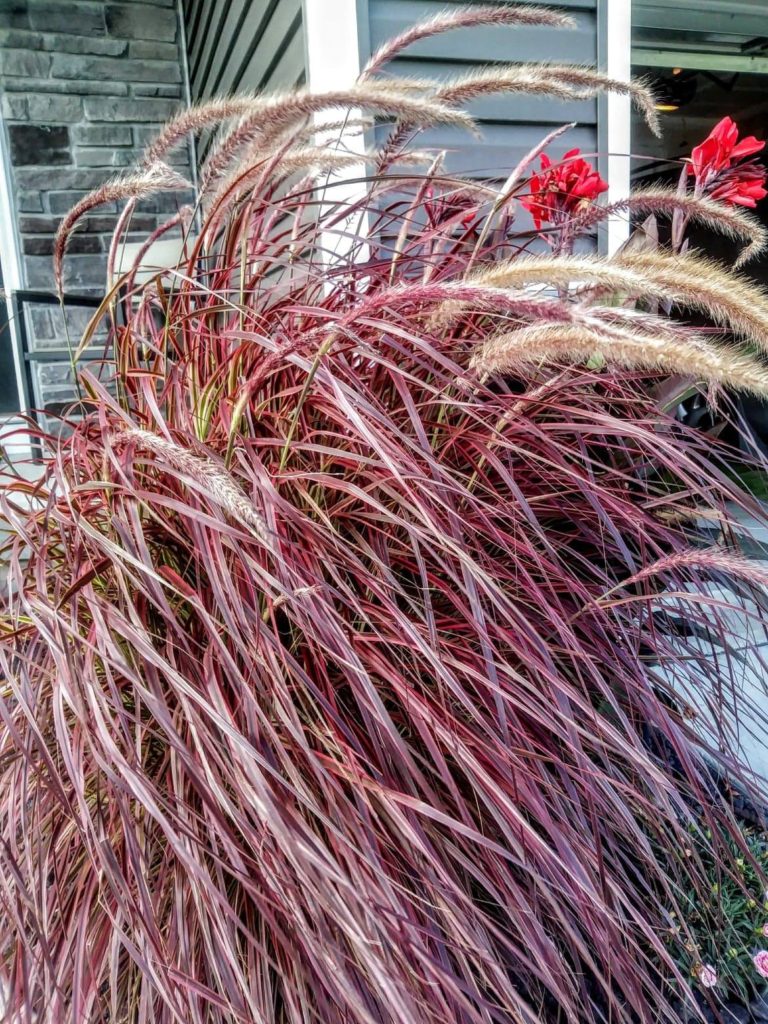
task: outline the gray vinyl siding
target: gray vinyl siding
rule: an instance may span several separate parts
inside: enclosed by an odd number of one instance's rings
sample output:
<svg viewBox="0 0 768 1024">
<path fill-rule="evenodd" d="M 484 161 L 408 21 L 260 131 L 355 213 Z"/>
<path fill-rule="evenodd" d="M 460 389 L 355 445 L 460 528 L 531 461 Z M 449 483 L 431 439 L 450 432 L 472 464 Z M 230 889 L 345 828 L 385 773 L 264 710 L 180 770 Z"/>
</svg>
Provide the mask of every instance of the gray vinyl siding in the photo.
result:
<svg viewBox="0 0 768 1024">
<path fill-rule="evenodd" d="M 230 93 L 289 88 L 306 80 L 306 53 L 301 0 L 183 0 L 192 102 Z M 578 147 L 587 155 L 597 152 L 597 104 L 594 100 L 568 103 L 545 98 L 507 95 L 484 98 L 471 108 L 481 125 L 482 139 L 468 145 L 466 135 L 451 128 L 440 128 L 424 133 L 420 141 L 426 146 L 447 150 L 446 169 L 486 178 L 504 178 L 512 166 L 553 127 L 573 121 L 578 123 L 561 142 L 563 149 Z M 555 61 L 595 66 L 597 59 L 597 0 L 558 0 L 557 7 L 568 10 L 578 23 L 575 31 L 536 27 L 480 27 L 443 34 L 414 44 L 389 66 L 388 73 L 395 76 L 448 78 L 479 66 L 524 61 Z M 358 0 L 362 59 L 405 28 L 450 8 L 455 0 Z"/>
<path fill-rule="evenodd" d="M 502 95 L 480 100 L 469 109 L 479 119 L 483 137 L 476 143 L 467 144 L 466 134 L 450 128 L 439 128 L 420 136 L 420 144 L 447 149 L 446 167 L 451 170 L 487 178 L 503 178 L 521 157 L 555 127 L 575 120 L 577 126 L 553 147 L 557 151 L 578 147 L 588 155 L 597 151 L 597 101 L 564 102 L 541 97 Z M 578 23 L 575 30 L 540 27 L 478 27 L 439 35 L 414 44 L 388 67 L 392 76 L 433 77 L 449 78 L 481 66 L 520 61 L 573 63 L 595 66 L 597 59 L 597 0 L 559 0 L 556 7 L 568 10 Z M 368 0 L 362 4 L 371 51 L 410 25 L 450 8 L 444 0 Z"/>
<path fill-rule="evenodd" d="M 186 30 L 191 97 L 194 103 L 214 96 L 251 91 L 287 89 L 303 82 L 305 77 L 305 47 L 301 0 L 183 0 Z"/>
</svg>

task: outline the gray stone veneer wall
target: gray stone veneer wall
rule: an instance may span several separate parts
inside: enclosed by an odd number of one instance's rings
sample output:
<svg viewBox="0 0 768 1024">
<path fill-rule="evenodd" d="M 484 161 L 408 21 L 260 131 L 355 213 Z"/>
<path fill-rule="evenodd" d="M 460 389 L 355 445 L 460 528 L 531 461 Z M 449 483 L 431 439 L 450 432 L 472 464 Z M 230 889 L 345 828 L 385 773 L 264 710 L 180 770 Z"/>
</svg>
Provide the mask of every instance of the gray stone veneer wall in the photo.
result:
<svg viewBox="0 0 768 1024">
<path fill-rule="evenodd" d="M 135 161 L 147 141 L 184 101 L 181 35 L 175 0 L 130 0 L 120 3 L 85 0 L 0 0 L 0 92 L 26 288 L 53 290 L 51 253 L 58 220 L 81 196 Z M 72 238 L 65 267 L 65 288 L 78 292 L 104 292 L 106 255 L 118 211 L 113 205 L 96 209 Z M 131 221 L 134 239 L 145 238 L 164 214 L 177 209 L 178 198 L 164 193 L 141 204 Z M 37 307 L 30 316 L 33 345 L 51 348 L 61 344 L 62 326 L 59 311 Z M 40 367 L 45 401 L 72 393 L 67 366 Z M 70 335 L 77 333 L 87 313 L 68 315 Z M 189 152 L 182 149 L 173 159 L 182 171 L 189 166 Z"/>
</svg>

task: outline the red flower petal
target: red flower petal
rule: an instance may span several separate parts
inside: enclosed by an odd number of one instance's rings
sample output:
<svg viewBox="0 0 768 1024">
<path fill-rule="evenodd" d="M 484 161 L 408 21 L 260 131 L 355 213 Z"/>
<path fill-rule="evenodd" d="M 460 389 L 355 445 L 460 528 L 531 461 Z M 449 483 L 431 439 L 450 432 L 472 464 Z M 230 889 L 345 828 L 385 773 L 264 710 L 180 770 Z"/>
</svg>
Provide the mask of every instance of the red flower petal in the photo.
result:
<svg viewBox="0 0 768 1024">
<path fill-rule="evenodd" d="M 711 196 L 735 202 L 731 197 L 734 190 L 729 186 L 724 189 L 717 187 L 717 180 L 724 173 L 728 174 L 735 163 L 764 149 L 765 143 L 750 135 L 738 142 L 738 126 L 732 118 L 726 116 L 714 127 L 707 138 L 692 150 L 690 161 L 690 171 L 695 175 L 698 185 L 710 191 Z"/>
<path fill-rule="evenodd" d="M 731 159 L 737 159 L 741 157 L 751 155 L 760 151 L 765 147 L 765 141 L 756 139 L 753 135 L 742 140 L 731 150 Z"/>
</svg>

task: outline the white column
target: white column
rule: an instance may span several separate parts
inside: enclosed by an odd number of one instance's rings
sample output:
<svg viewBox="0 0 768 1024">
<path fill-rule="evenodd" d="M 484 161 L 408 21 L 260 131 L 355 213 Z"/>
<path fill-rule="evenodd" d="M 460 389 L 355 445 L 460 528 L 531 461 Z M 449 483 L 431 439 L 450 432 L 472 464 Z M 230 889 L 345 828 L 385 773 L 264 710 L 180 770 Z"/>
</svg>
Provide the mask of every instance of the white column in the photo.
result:
<svg viewBox="0 0 768 1024">
<path fill-rule="evenodd" d="M 303 0 L 303 10 L 308 88 L 314 93 L 350 88 L 355 84 L 361 69 L 361 27 L 358 14 L 358 0 Z M 334 133 L 332 146 L 337 145 L 344 153 L 361 154 L 361 161 L 325 177 L 325 185 L 318 190 L 318 198 L 324 201 L 324 211 L 346 204 L 353 208 L 366 194 L 364 182 L 368 167 L 362 158 L 366 147 L 366 135 L 357 127 L 347 132 Z M 355 239 L 366 231 L 369 219 L 363 214 L 355 212 L 321 235 L 321 243 L 331 263 L 335 257 L 343 258 L 355 244 Z M 314 117 L 317 124 L 347 118 L 351 121 L 359 120 L 361 113 L 358 109 L 327 110 Z M 327 137 L 317 137 L 318 143 L 329 142 Z M 360 256 L 366 259 L 367 251 Z"/>
<path fill-rule="evenodd" d="M 303 9 L 308 83 L 313 92 L 349 87 L 354 84 L 361 69 L 357 0 L 303 0 Z"/>
<path fill-rule="evenodd" d="M 607 94 L 598 101 L 598 142 L 600 170 L 609 185 L 605 200 L 608 204 L 628 197 L 630 190 L 631 117 L 631 102 L 628 96 Z M 628 81 L 631 76 L 631 0 L 598 0 L 598 62 L 600 69 L 612 78 Z M 601 250 L 608 253 L 615 251 L 626 239 L 629 233 L 628 217 L 624 215 L 610 218 L 600 231 L 599 242 Z"/>
</svg>

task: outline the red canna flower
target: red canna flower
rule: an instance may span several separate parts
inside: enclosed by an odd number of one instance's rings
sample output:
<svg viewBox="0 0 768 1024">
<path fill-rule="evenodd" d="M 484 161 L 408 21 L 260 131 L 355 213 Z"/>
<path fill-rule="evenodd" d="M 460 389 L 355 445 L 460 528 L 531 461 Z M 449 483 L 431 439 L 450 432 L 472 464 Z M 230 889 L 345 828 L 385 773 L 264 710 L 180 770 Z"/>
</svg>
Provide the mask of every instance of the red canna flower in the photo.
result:
<svg viewBox="0 0 768 1024">
<path fill-rule="evenodd" d="M 688 172 L 694 175 L 698 192 L 732 205 L 752 207 L 768 193 L 764 187 L 766 176 L 766 169 L 755 160 L 743 161 L 763 149 L 766 143 L 750 135 L 738 142 L 738 125 L 729 117 L 725 117 L 715 127 L 707 138 L 692 150 Z"/>
<path fill-rule="evenodd" d="M 591 164 L 579 156 L 580 150 L 576 148 L 566 153 L 560 163 L 554 166 L 546 154 L 542 154 L 540 160 L 540 172 L 531 175 L 531 194 L 521 199 L 521 203 L 532 214 L 537 230 L 545 222 L 560 222 L 592 202 L 602 193 L 608 189 L 608 185 Z"/>
</svg>

